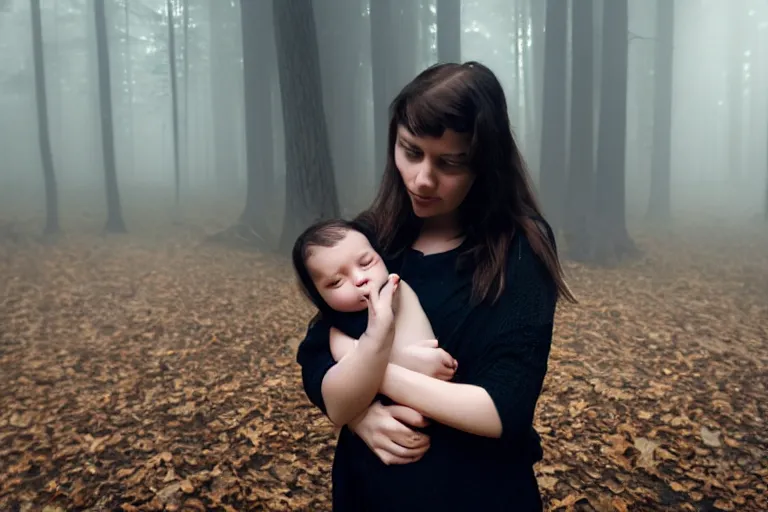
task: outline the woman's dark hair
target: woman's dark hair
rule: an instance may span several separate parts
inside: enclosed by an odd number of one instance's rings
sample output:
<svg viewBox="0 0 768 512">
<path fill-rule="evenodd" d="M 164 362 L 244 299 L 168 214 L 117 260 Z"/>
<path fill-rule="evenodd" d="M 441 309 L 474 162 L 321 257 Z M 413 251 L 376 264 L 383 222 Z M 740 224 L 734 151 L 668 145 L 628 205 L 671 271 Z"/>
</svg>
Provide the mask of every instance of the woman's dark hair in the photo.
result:
<svg viewBox="0 0 768 512">
<path fill-rule="evenodd" d="M 404 184 L 395 163 L 394 154 L 398 128 L 402 126 L 417 137 L 441 137 L 445 129 L 468 135 L 470 139 L 469 167 L 476 176 L 472 187 L 458 210 L 470 246 L 467 252 L 474 266 L 472 296 L 474 301 L 481 302 L 490 298 L 494 303 L 503 292 L 508 249 L 517 229 L 521 229 L 535 252 L 542 260 L 557 286 L 558 296 L 577 302 L 566 283 L 555 247 L 554 237 L 550 235 L 532 188 L 527 170 L 511 130 L 503 88 L 492 71 L 482 64 L 471 61 L 463 64 L 449 63 L 437 64 L 423 71 L 402 90 L 391 104 L 386 165 L 377 195 L 371 207 L 359 215 L 356 220 L 371 226 L 383 251 L 389 255 L 396 254 L 411 244 L 418 235 L 421 223 L 414 213 Z"/>
<path fill-rule="evenodd" d="M 292 262 L 297 278 L 300 290 L 318 309 L 321 315 L 327 316 L 334 313 L 321 296 L 314 283 L 307 267 L 306 262 L 310 255 L 312 247 L 333 247 L 343 240 L 350 231 L 358 231 L 365 235 L 373 245 L 372 235 L 367 227 L 356 222 L 342 219 L 330 219 L 316 222 L 309 226 L 297 237 L 292 250 Z"/>
</svg>

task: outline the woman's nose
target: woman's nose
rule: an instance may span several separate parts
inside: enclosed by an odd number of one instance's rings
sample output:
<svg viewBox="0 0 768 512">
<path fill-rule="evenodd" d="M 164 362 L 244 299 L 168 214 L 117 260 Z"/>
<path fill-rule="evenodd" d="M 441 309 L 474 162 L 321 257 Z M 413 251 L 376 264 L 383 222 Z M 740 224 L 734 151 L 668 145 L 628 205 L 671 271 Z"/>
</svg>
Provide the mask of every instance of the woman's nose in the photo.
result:
<svg viewBox="0 0 768 512">
<path fill-rule="evenodd" d="M 430 163 L 425 159 L 421 164 L 415 179 L 415 184 L 417 188 L 424 190 L 430 189 L 434 188 L 434 179 L 433 174 Z"/>
<path fill-rule="evenodd" d="M 357 276 L 355 280 L 355 284 L 357 287 L 361 287 L 369 282 L 369 278 L 364 275 L 360 274 L 362 275 Z"/>
</svg>

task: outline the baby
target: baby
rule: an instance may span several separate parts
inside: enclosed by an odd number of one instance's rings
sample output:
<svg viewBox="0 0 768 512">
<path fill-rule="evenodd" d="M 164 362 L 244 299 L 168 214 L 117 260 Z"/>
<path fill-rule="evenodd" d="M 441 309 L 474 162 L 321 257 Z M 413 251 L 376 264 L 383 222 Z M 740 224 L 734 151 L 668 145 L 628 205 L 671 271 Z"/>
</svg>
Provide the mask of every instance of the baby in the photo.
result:
<svg viewBox="0 0 768 512">
<path fill-rule="evenodd" d="M 383 260 L 373 248 L 366 236 L 354 223 L 342 220 L 331 220 L 317 222 L 305 230 L 298 238 L 293 249 L 293 262 L 302 290 L 322 314 L 333 320 L 330 335 L 330 347 L 334 360 L 338 361 L 355 348 L 358 340 L 342 332 L 337 325 L 346 316 L 366 311 L 368 304 L 366 300 L 372 290 L 380 290 L 387 282 L 390 275 Z M 448 353 L 438 347 L 433 330 L 416 294 L 408 284 L 401 280 L 393 303 L 395 330 L 390 362 L 444 380 L 450 380 L 456 371 L 457 363 Z"/>
</svg>

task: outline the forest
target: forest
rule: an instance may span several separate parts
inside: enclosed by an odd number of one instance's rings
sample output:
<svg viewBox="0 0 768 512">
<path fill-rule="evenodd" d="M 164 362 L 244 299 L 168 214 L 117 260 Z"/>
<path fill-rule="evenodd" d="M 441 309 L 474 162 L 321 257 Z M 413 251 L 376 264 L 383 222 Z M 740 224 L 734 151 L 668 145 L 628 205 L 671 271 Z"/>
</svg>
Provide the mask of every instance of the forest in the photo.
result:
<svg viewBox="0 0 768 512">
<path fill-rule="evenodd" d="M 295 352 L 315 311 L 299 292 L 287 257 L 297 235 L 314 220 L 353 216 L 371 204 L 385 165 L 389 103 L 407 82 L 435 62 L 476 60 L 492 68 L 504 85 L 512 126 L 562 255 L 567 277 L 580 303 L 559 305 L 549 368 L 534 422 L 545 451 L 536 473 L 547 511 L 759 511 L 768 509 L 768 4 L 767 0 L 0 0 L 0 510 L 115 510 L 330 510 L 330 470 L 337 430 L 303 393 Z"/>
</svg>

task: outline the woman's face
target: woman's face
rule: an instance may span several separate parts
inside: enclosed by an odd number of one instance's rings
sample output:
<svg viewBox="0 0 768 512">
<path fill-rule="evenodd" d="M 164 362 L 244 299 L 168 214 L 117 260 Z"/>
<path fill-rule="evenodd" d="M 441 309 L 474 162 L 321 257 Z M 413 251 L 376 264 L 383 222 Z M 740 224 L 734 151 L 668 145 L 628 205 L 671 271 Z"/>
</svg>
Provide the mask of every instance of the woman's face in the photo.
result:
<svg viewBox="0 0 768 512">
<path fill-rule="evenodd" d="M 475 179 L 475 175 L 468 166 L 469 141 L 467 136 L 451 130 L 445 130 L 441 138 L 425 137 L 417 137 L 400 125 L 394 152 L 395 164 L 400 173 L 409 196 L 415 215 L 422 219 L 453 216 L 467 195 Z"/>
</svg>

